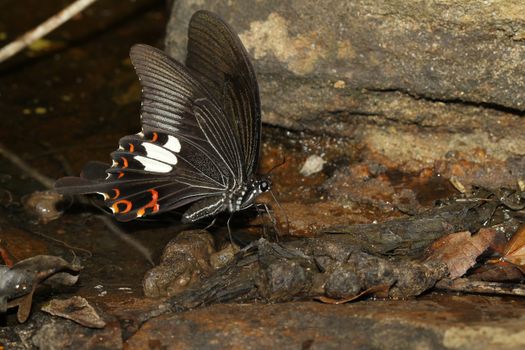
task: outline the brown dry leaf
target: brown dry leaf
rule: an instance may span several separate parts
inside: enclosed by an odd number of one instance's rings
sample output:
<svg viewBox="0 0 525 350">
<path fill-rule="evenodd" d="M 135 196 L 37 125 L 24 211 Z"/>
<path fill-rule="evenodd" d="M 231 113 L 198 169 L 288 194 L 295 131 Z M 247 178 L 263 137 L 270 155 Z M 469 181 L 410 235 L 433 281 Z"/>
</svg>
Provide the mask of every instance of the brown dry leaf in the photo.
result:
<svg viewBox="0 0 525 350">
<path fill-rule="evenodd" d="M 428 253 L 426 261 L 438 261 L 447 265 L 449 272 L 449 278 L 454 279 L 460 277 L 465 274 L 467 270 L 475 264 L 477 259 L 487 248 L 493 244 L 496 239 L 498 234 L 496 230 L 489 228 L 481 228 L 477 234 L 472 234 L 468 231 L 454 233 L 443 237 L 434 242 L 430 247 Z"/>
<path fill-rule="evenodd" d="M 93 328 L 101 328 L 105 327 L 106 323 L 84 297 L 74 296 L 68 299 L 53 299 L 40 309 L 53 315 L 69 319 L 83 326 Z"/>
<path fill-rule="evenodd" d="M 365 295 L 374 294 L 379 294 L 382 296 L 387 295 L 390 288 L 390 284 L 384 284 L 371 287 L 354 296 L 348 298 L 340 299 L 335 299 L 325 296 L 321 296 L 314 298 L 326 304 L 336 304 L 334 305 L 342 304 L 356 300 Z"/>
<path fill-rule="evenodd" d="M 525 271 L 525 226 L 521 226 L 518 230 L 513 236 L 507 244 L 505 248 L 504 253 L 501 259 L 503 261 L 505 261 L 517 266 L 520 270 Z"/>
</svg>

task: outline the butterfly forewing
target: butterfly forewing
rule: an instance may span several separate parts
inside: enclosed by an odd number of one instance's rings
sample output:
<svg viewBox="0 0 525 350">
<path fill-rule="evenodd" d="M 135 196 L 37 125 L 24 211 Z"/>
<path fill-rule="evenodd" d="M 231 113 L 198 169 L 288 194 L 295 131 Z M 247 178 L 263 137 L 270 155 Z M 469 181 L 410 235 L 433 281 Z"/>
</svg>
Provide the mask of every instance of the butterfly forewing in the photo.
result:
<svg viewBox="0 0 525 350">
<path fill-rule="evenodd" d="M 137 45 L 132 48 L 131 53 L 132 62 L 140 79 L 143 88 L 142 123 L 144 131 L 156 130 L 168 133 L 181 143 L 181 158 L 188 167 L 182 166 L 176 167 L 175 171 L 187 169 L 199 172 L 212 172 L 207 176 L 213 176 L 216 181 L 220 181 L 227 187 L 228 181 L 224 183 L 224 176 L 230 181 L 243 173 L 241 166 L 236 160 L 240 158 L 240 148 L 239 141 L 234 132 L 231 120 L 226 117 L 221 107 L 200 83 L 188 72 L 186 68 L 166 55 L 161 51 L 146 45 Z M 217 169 L 221 170 L 222 177 L 215 174 Z M 192 152 L 185 151 L 187 146 L 191 148 Z"/>
<path fill-rule="evenodd" d="M 261 124 L 260 102 L 258 86 L 254 69 L 247 53 L 239 38 L 230 26 L 216 15 L 207 11 L 199 11 L 194 14 L 189 24 L 186 66 L 201 80 L 203 84 L 221 105 L 227 116 L 231 120 L 240 141 L 243 160 L 246 174 L 253 174 L 257 169 L 259 155 Z"/>
</svg>

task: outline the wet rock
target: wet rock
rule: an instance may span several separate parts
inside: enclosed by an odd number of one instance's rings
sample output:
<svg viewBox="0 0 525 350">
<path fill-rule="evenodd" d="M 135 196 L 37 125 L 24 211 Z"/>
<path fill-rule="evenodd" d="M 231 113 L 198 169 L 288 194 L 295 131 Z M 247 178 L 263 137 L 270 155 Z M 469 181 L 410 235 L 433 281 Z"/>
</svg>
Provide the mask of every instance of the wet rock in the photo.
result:
<svg viewBox="0 0 525 350">
<path fill-rule="evenodd" d="M 175 239 L 170 241 L 165 248 L 160 261 L 160 264 L 147 272 L 144 278 L 143 283 L 144 292 L 146 296 L 151 297 L 169 296 L 174 295 L 201 281 L 205 277 L 209 276 L 213 269 L 210 263 L 210 256 L 214 251 L 213 238 L 210 234 L 203 230 L 194 230 L 180 232 Z"/>
<path fill-rule="evenodd" d="M 38 219 L 41 223 L 45 224 L 49 222 L 57 219 L 61 216 L 63 212 L 57 208 L 59 204 L 63 199 L 63 196 L 55 191 L 37 191 L 23 198 L 24 207 L 30 214 Z"/>
<path fill-rule="evenodd" d="M 311 302 L 300 302 L 262 305 L 226 304 L 160 317 L 147 322 L 125 343 L 128 348 L 141 349 L 155 346 L 168 349 L 193 348 L 211 348 L 215 347 L 252 349 L 269 348 L 314 348 L 325 349 L 358 348 L 423 349 L 495 349 L 519 349 L 525 346 L 521 319 L 525 305 L 521 300 L 495 299 L 476 296 L 457 297 L 453 296 L 435 296 L 433 300 L 371 301 L 340 305 L 329 305 Z"/>
</svg>

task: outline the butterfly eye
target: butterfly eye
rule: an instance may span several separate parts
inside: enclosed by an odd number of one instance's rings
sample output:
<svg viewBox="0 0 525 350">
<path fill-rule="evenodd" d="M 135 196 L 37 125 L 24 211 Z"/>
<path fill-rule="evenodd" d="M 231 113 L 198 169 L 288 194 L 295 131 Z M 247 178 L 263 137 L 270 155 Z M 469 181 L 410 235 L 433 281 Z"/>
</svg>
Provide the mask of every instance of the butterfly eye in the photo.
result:
<svg viewBox="0 0 525 350">
<path fill-rule="evenodd" d="M 269 190 L 269 185 L 268 181 L 261 181 L 259 186 L 261 191 L 261 192 L 265 192 Z"/>
</svg>

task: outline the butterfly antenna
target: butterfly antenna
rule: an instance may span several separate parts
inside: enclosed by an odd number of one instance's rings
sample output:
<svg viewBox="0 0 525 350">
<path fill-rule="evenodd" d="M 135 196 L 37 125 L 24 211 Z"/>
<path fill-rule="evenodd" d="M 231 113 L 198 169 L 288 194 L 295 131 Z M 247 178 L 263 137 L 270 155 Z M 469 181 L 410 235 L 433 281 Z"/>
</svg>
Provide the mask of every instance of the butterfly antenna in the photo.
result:
<svg viewBox="0 0 525 350">
<path fill-rule="evenodd" d="M 282 213 L 284 217 L 286 224 L 286 235 L 289 235 L 289 221 L 285 211 L 273 193 L 273 191 L 269 190 L 270 193 L 277 206 Z"/>
<path fill-rule="evenodd" d="M 273 171 L 286 163 L 286 159 L 284 155 L 282 158 L 282 161 L 278 164 L 275 165 L 268 171 L 263 175 L 270 175 Z"/>
</svg>

